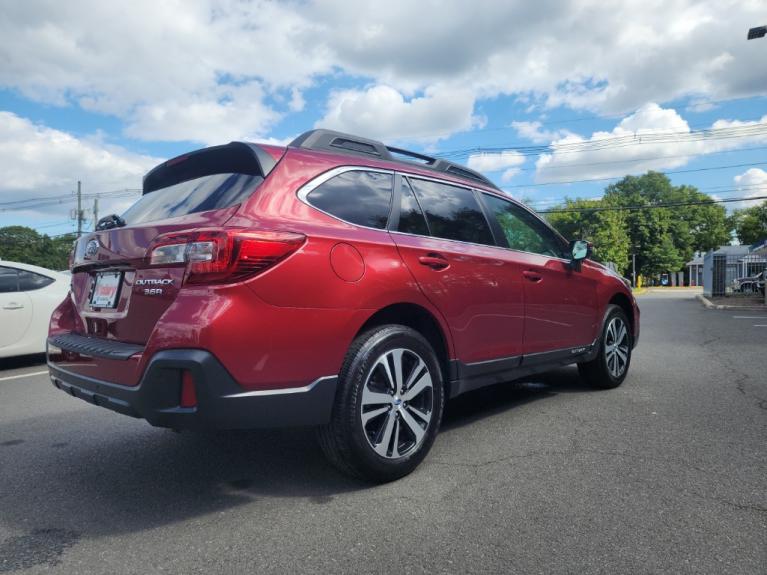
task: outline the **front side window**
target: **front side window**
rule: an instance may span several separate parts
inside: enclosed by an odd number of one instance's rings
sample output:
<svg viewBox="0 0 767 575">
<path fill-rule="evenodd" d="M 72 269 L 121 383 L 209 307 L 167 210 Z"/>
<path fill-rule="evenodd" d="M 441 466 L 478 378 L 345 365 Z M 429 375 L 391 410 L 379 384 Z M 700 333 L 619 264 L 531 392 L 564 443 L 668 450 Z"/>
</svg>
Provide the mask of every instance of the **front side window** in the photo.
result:
<svg viewBox="0 0 767 575">
<path fill-rule="evenodd" d="M 24 270 L 19 270 L 18 274 L 19 280 L 19 291 L 31 291 L 43 288 L 54 282 L 53 279 L 43 275 Z"/>
<path fill-rule="evenodd" d="M 0 266 L 0 293 L 18 292 L 18 274 L 16 269 Z"/>
<path fill-rule="evenodd" d="M 471 190 L 442 183 L 412 178 L 411 183 L 419 203 L 425 213 L 431 235 L 435 237 L 479 244 L 495 245 L 494 239 L 489 226 Z"/>
<path fill-rule="evenodd" d="M 542 223 L 524 209 L 511 202 L 489 194 L 483 194 L 483 198 L 490 212 L 496 219 L 503 232 L 509 248 L 516 250 L 539 254 L 554 257 L 562 257 L 564 247 L 555 235 Z"/>
<path fill-rule="evenodd" d="M 307 201 L 313 206 L 344 221 L 363 226 L 379 229 L 386 229 L 391 205 L 393 177 L 392 173 L 386 173 L 352 170 L 333 177 L 321 184 L 307 195 Z"/>
</svg>

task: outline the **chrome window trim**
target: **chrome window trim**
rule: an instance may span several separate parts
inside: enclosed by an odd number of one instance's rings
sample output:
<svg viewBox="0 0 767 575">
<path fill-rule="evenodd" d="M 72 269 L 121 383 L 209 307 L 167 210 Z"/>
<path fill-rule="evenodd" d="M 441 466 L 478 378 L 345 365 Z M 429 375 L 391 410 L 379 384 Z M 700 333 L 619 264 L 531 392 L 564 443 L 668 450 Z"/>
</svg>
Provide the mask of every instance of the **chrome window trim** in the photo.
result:
<svg viewBox="0 0 767 575">
<path fill-rule="evenodd" d="M 572 260 L 564 258 L 520 250 L 516 250 L 505 246 L 482 244 L 438 237 L 430 235 L 413 234 L 385 228 L 375 228 L 347 221 L 321 209 L 310 203 L 307 197 L 309 193 L 333 177 L 352 171 L 364 171 L 394 175 L 398 174 L 403 177 L 425 180 L 461 188 L 470 191 L 492 195 L 520 207 L 528 212 L 554 233 L 560 235 L 551 226 L 526 206 L 509 197 L 503 197 L 501 193 L 454 182 L 449 180 L 418 174 L 413 174 L 399 170 L 384 169 L 359 165 L 345 165 L 336 167 L 321 174 L 301 186 L 296 193 L 297 198 L 306 205 L 340 222 L 353 226 L 374 231 L 455 243 L 463 245 L 502 249 L 511 252 L 528 254 L 568 263 Z M 395 195 L 393 189 L 392 202 Z"/>
</svg>

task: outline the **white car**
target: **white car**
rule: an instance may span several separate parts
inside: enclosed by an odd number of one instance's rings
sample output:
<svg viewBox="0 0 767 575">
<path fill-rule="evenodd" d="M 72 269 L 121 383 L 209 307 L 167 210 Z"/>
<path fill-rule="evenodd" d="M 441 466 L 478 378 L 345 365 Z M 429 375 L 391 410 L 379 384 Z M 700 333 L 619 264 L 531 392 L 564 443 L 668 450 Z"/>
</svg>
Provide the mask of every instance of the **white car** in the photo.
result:
<svg viewBox="0 0 767 575">
<path fill-rule="evenodd" d="M 37 266 L 0 260 L 0 358 L 45 352 L 49 322 L 52 312 L 66 297 L 70 288 L 70 276 Z"/>
</svg>

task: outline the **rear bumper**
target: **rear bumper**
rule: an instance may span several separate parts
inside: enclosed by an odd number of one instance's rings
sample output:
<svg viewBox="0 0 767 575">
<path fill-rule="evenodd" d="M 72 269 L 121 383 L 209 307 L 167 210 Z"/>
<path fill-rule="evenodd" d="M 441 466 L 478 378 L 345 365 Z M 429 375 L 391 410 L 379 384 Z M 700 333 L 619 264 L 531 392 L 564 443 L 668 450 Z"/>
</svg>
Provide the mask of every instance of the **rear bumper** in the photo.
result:
<svg viewBox="0 0 767 575">
<path fill-rule="evenodd" d="M 145 419 L 154 426 L 181 429 L 243 429 L 322 425 L 329 421 L 336 390 L 337 376 L 321 377 L 305 387 L 254 391 L 244 391 L 215 357 L 207 351 L 190 349 L 160 351 L 151 358 L 138 386 L 128 386 L 111 383 L 68 371 L 57 364 L 48 357 L 48 365 L 53 385 L 75 397 L 123 414 Z M 191 374 L 195 387 L 197 402 L 196 407 L 180 407 L 182 373 L 186 370 Z M 60 345 L 60 341 L 51 344 Z"/>
</svg>

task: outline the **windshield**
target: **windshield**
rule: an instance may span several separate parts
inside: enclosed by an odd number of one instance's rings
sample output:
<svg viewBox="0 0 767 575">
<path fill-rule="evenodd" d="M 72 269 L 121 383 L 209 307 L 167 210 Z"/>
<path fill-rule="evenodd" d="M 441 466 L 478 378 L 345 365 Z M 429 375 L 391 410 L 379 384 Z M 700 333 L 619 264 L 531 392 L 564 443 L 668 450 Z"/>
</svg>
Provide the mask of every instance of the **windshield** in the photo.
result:
<svg viewBox="0 0 767 575">
<path fill-rule="evenodd" d="M 144 195 L 122 215 L 127 225 L 133 225 L 228 207 L 243 201 L 260 185 L 264 178 L 260 176 L 235 173 L 224 173 L 204 176 L 162 188 Z"/>
</svg>

